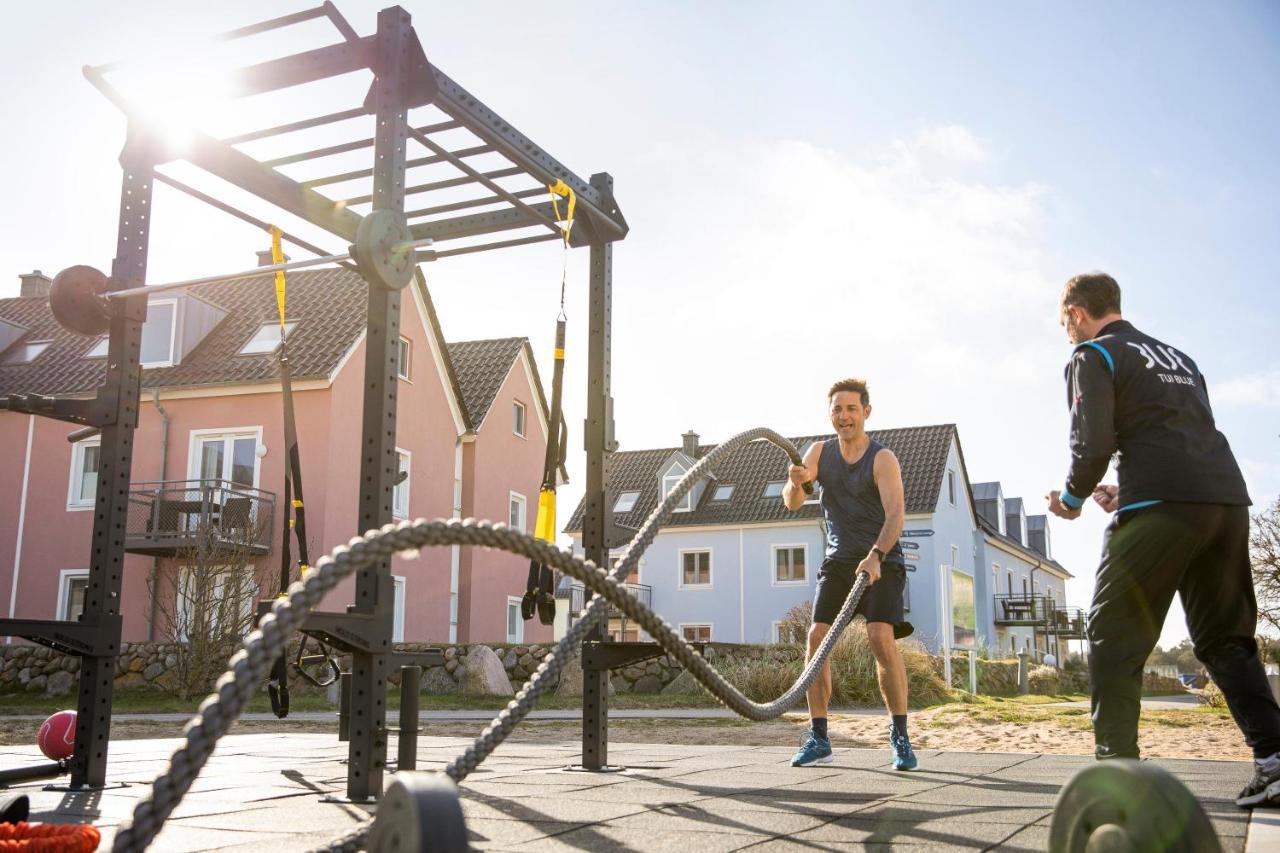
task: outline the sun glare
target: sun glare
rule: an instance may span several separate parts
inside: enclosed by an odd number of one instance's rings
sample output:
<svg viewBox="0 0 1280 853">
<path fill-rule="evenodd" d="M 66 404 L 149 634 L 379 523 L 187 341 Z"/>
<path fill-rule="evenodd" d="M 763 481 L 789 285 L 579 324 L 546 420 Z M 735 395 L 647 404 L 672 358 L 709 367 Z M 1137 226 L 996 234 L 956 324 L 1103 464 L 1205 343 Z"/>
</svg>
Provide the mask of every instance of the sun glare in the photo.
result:
<svg viewBox="0 0 1280 853">
<path fill-rule="evenodd" d="M 166 55 L 153 57 L 136 65 L 121 69 L 112 81 L 138 112 L 138 117 L 155 130 L 166 143 L 179 149 L 189 144 L 195 131 L 215 133 L 218 126 L 225 122 L 232 105 L 229 82 L 224 70 L 206 57 L 196 53 L 189 55 Z"/>
</svg>

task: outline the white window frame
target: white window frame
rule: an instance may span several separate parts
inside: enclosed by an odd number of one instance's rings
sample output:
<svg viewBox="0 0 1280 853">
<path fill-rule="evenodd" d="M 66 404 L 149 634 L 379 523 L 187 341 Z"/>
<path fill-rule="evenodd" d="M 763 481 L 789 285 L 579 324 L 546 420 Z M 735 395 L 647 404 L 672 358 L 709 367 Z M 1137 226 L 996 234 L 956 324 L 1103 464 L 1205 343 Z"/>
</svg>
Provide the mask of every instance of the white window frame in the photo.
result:
<svg viewBox="0 0 1280 853">
<path fill-rule="evenodd" d="M 624 513 L 632 511 L 640 495 L 640 491 L 634 490 L 628 490 L 619 493 L 612 510 L 615 513 Z M 630 501 L 625 508 L 622 508 L 623 501 L 629 497 Z"/>
<path fill-rule="evenodd" d="M 109 335 L 101 335 L 92 347 L 85 353 L 84 358 L 106 358 L 109 353 Z M 97 352 L 100 348 L 101 352 Z"/>
<path fill-rule="evenodd" d="M 686 628 L 707 628 L 707 640 L 690 640 L 686 639 L 687 642 L 704 642 L 708 643 L 713 642 L 714 634 L 714 623 L 706 622 L 699 622 L 695 623 L 679 623 L 678 628 L 679 634 L 681 638 L 686 638 L 684 633 Z"/>
<path fill-rule="evenodd" d="M 182 594 L 182 586 L 185 578 L 193 571 L 193 567 L 188 565 L 180 565 L 177 572 L 178 584 L 174 590 L 175 598 L 174 617 L 178 620 L 185 609 Z M 249 617 L 263 592 L 260 585 L 257 591 L 247 596 L 242 605 L 242 618 Z M 216 600 L 223 598 L 222 588 L 226 575 L 221 574 L 211 595 Z M 188 638 L 183 624 L 175 624 L 173 628 L 176 635 L 175 640 L 179 642 L 186 642 Z M 249 575 L 251 584 L 256 581 L 253 564 L 246 564 L 240 567 L 240 571 Z M 245 624 L 246 635 L 255 627 L 250 623 Z M 211 567 L 223 570 L 232 568 L 232 566 L 223 566 Z M 216 615 L 212 626 L 217 630 Z"/>
<path fill-rule="evenodd" d="M 527 407 L 522 401 L 512 399 L 513 434 L 523 439 L 527 437 Z"/>
<path fill-rule="evenodd" d="M 528 528 L 528 501 L 526 496 L 512 490 L 509 492 L 508 521 L 509 526 L 521 532 L 527 532 Z M 518 526 L 510 525 L 510 520 L 513 506 L 518 503 L 520 505 L 519 522 Z"/>
<path fill-rule="evenodd" d="M 403 482 L 397 483 L 393 488 L 393 495 L 392 510 L 393 518 L 402 520 L 410 518 L 410 488 L 412 477 L 411 461 L 412 455 L 410 451 L 397 447 L 395 450 L 397 462 L 397 478 L 401 465 L 408 474 Z"/>
<path fill-rule="evenodd" d="M 506 629 L 506 643 L 524 643 L 524 622 L 520 608 L 522 598 L 515 596 L 508 596 L 506 600 L 506 609 L 504 615 L 504 625 Z M 511 614 L 514 607 L 516 617 L 515 621 L 516 629 L 514 634 L 509 630 L 511 623 Z"/>
<path fill-rule="evenodd" d="M 683 590 L 709 590 L 714 588 L 714 561 L 712 548 L 690 548 L 688 549 L 678 549 L 677 582 L 677 588 Z M 707 584 L 685 584 L 683 571 L 685 555 L 690 553 L 707 554 Z"/>
<path fill-rule="evenodd" d="M 69 595 L 72 579 L 83 578 L 87 581 L 90 575 L 90 569 L 65 569 L 60 571 L 56 607 L 56 620 L 69 621 Z"/>
<path fill-rule="evenodd" d="M 775 587 L 787 587 L 808 586 L 809 578 L 809 557 L 807 543 L 796 543 L 790 544 L 780 543 L 771 545 L 771 585 Z M 802 550 L 803 556 L 805 575 L 802 580 L 778 580 L 778 552 L 784 549 L 792 550 L 797 549 Z"/>
<path fill-rule="evenodd" d="M 678 462 L 673 462 L 666 470 L 662 476 L 661 489 L 661 500 L 665 500 L 678 481 L 683 478 L 688 470 Z M 672 512 L 692 512 L 692 498 L 694 489 L 692 487 L 677 505 L 673 508 Z"/>
<path fill-rule="evenodd" d="M 822 494 L 822 488 L 820 484 L 815 481 L 812 483 L 813 487 L 813 491 L 811 495 L 806 495 L 806 499 L 803 501 L 804 505 L 811 505 L 820 503 Z"/>
<path fill-rule="evenodd" d="M 955 471 L 951 469 L 947 469 L 947 479 L 949 502 L 951 506 L 957 506 L 957 488 Z"/>
<path fill-rule="evenodd" d="M 280 348 L 279 321 L 263 323 L 249 340 L 245 342 L 237 352 L 238 356 L 270 355 L 275 353 Z M 275 330 L 274 340 L 269 349 L 258 348 L 251 350 L 246 349 L 265 332 Z M 285 338 L 289 338 L 298 324 L 298 320 L 286 320 L 285 325 Z"/>
<path fill-rule="evenodd" d="M 411 383 L 411 368 L 412 344 L 410 340 L 404 336 L 400 336 L 397 345 L 397 377 L 401 380 Z"/>
<path fill-rule="evenodd" d="M 254 462 L 254 474 L 252 488 L 259 488 L 262 458 L 257 452 L 263 445 L 263 426 L 254 426 L 196 429 L 189 432 L 188 466 L 188 480 L 201 480 L 200 467 L 201 458 L 199 451 L 201 440 L 220 436 L 225 440 L 229 438 L 252 436 L 256 439 Z"/>
<path fill-rule="evenodd" d="M 168 304 L 173 305 L 172 321 L 170 331 L 168 353 L 168 360 L 152 362 L 140 362 L 140 366 L 145 369 L 149 368 L 172 367 L 175 363 L 174 358 L 176 351 L 176 336 L 179 314 L 177 299 L 157 299 L 148 301 L 148 315 L 154 306 Z M 140 337 L 139 350 L 139 357 L 141 357 L 141 339 Z"/>
<path fill-rule="evenodd" d="M 772 481 L 766 482 L 764 489 L 761 494 L 761 498 L 767 498 L 775 497 L 781 501 L 786 482 L 787 481 L 783 480 L 781 481 Z M 771 486 L 778 486 L 778 495 L 770 495 L 769 490 Z"/>
<path fill-rule="evenodd" d="M 94 494 L 87 497 L 77 492 L 78 488 L 83 482 L 82 475 L 85 455 L 88 447 L 99 447 L 100 454 L 101 437 L 97 436 L 77 442 L 72 447 L 71 460 L 66 507 L 68 511 L 78 511 L 91 510 L 95 504 L 97 480 L 95 473 L 94 484 Z"/>
<path fill-rule="evenodd" d="M 407 582 L 405 576 L 397 575 L 392 575 L 393 581 L 393 621 L 392 642 L 401 643 L 405 642 L 405 621 Z"/>
<path fill-rule="evenodd" d="M 29 364 L 33 362 L 46 352 L 53 342 L 50 338 L 46 340 L 36 340 L 24 341 L 11 350 L 7 356 L 5 356 L 2 363 L 6 365 L 16 365 Z M 32 356 L 19 360 L 14 358 L 19 351 L 23 351 L 35 347 L 40 347 Z"/>
<path fill-rule="evenodd" d="M 727 501 L 731 500 L 734 492 L 736 488 L 736 484 L 718 484 L 713 492 L 712 501 L 717 502 Z M 724 497 L 720 497 L 720 492 L 727 489 L 728 492 Z"/>
</svg>

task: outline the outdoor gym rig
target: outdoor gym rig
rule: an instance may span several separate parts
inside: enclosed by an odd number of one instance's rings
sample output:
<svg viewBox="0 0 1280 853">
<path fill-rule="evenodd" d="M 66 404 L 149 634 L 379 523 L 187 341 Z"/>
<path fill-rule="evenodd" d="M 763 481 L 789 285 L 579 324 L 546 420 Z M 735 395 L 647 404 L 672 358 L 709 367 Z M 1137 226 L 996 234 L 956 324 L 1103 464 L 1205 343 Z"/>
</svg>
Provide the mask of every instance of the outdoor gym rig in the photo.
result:
<svg viewBox="0 0 1280 853">
<path fill-rule="evenodd" d="M 563 183 L 577 198 L 570 246 L 590 248 L 585 548 L 592 561 L 604 562 L 609 535 L 604 476 L 605 452 L 614 447 L 610 379 L 612 245 L 629 231 L 605 172 L 583 180 L 428 61 L 406 11 L 393 6 L 378 13 L 376 33 L 361 37 L 330 2 L 318 7 L 227 32 L 218 41 L 235 41 L 311 21 L 330 22 L 339 36 L 334 44 L 237 68 L 226 75 L 230 94 L 245 99 L 365 70 L 374 76 L 363 103 L 221 139 L 193 130 L 178 144 L 149 124 L 146 111 L 113 84 L 112 75 L 127 63 L 84 68 L 87 79 L 127 117 L 116 253 L 109 275 L 83 268 L 64 271 L 50 301 L 59 318 L 73 332 L 109 335 L 105 380 L 91 399 L 12 393 L 0 406 L 99 429 L 101 437 L 88 586 L 80 620 L 0 619 L 0 634 L 19 636 L 81 658 L 75 751 L 69 763 L 72 789 L 103 788 L 106 778 L 114 676 L 121 635 L 121 595 L 133 436 L 138 420 L 141 384 L 140 343 L 151 288 L 145 288 L 153 186 L 158 181 L 265 231 L 270 223 L 158 170 L 164 164 L 185 163 L 347 242 L 352 250 L 344 257 L 285 231 L 285 241 L 357 271 L 369 282 L 357 531 L 375 530 L 392 519 L 392 489 L 397 473 L 394 447 L 401 294 L 420 262 L 565 238 L 555 204 L 533 201 Z M 296 629 L 352 657 L 347 797 L 363 803 L 382 795 L 387 741 L 385 694 L 392 664 L 392 585 L 388 555 L 355 571 L 355 599 L 345 612 L 314 612 Z M 261 161 L 244 152 L 241 146 L 363 118 L 373 120 L 374 135 Z M 584 766 L 598 769 L 606 763 L 607 669 L 588 671 L 584 691 Z M 370 149 L 370 167 L 299 180 L 280 169 Z M 428 165 L 448 169 L 455 175 L 430 182 L 408 180 Z M 330 198 L 322 189 L 355 182 L 364 194 Z M 598 626 L 589 637 L 602 648 L 614 649 Z M 435 649 L 414 661 L 430 664 L 443 656 Z M 654 655 L 652 644 L 620 653 Z M 425 151 L 410 159 L 409 140 Z M 364 217 L 353 208 L 371 207 Z"/>
</svg>

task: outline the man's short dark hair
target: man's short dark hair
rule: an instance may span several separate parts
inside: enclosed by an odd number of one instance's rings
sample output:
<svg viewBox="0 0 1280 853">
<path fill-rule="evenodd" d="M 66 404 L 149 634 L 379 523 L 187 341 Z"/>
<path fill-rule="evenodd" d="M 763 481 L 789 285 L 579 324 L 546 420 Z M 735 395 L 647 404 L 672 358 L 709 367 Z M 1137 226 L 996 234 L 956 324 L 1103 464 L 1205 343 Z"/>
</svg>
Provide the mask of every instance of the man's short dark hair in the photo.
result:
<svg viewBox="0 0 1280 853">
<path fill-rule="evenodd" d="M 1083 308 L 1092 318 L 1097 319 L 1112 313 L 1121 313 L 1121 297 L 1119 285 L 1110 275 L 1099 271 L 1095 271 L 1075 276 L 1067 282 L 1062 291 L 1061 307 L 1076 306 Z"/>
<path fill-rule="evenodd" d="M 854 392 L 860 395 L 861 402 L 864 406 L 869 405 L 869 394 L 865 380 L 854 378 L 849 378 L 838 381 L 831 386 L 828 395 L 829 400 L 838 393 L 843 392 Z"/>
</svg>

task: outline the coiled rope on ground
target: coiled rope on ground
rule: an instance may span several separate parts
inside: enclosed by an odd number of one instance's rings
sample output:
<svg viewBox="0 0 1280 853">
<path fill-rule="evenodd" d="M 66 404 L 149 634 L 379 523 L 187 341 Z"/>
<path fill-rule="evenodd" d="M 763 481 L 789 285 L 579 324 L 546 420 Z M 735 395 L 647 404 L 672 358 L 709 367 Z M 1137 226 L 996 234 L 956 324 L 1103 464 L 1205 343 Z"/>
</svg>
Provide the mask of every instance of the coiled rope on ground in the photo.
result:
<svg viewBox="0 0 1280 853">
<path fill-rule="evenodd" d="M 248 637 L 184 731 L 185 743 L 172 754 L 167 769 L 154 781 L 150 795 L 138 803 L 131 819 L 118 830 L 112 850 L 122 853 L 145 850 L 190 787 L 221 737 L 229 730 L 307 615 L 347 576 L 401 552 L 436 546 L 471 545 L 506 551 L 540 561 L 583 583 L 595 595 L 572 627 L 513 698 L 471 745 L 443 771 L 459 783 L 502 743 L 511 730 L 526 717 L 592 627 L 611 604 L 640 626 L 724 705 L 745 718 L 759 721 L 776 718 L 794 705 L 808 690 L 853 615 L 867 580 L 860 575 L 826 637 L 796 682 L 773 702 L 755 703 L 732 685 L 658 615 L 621 586 L 670 515 L 695 483 L 720 461 L 755 440 L 766 440 L 780 448 L 798 465 L 800 455 L 788 440 L 766 427 L 745 431 L 712 449 L 692 467 L 645 520 L 611 572 L 524 533 L 483 521 L 458 519 L 404 522 L 364 534 L 317 562 L 306 578 L 293 584 Z M 355 851 L 363 848 L 372 822 L 365 822 L 316 851 Z"/>
</svg>

